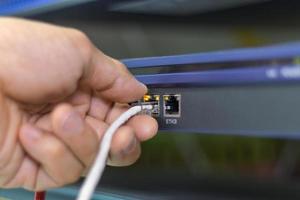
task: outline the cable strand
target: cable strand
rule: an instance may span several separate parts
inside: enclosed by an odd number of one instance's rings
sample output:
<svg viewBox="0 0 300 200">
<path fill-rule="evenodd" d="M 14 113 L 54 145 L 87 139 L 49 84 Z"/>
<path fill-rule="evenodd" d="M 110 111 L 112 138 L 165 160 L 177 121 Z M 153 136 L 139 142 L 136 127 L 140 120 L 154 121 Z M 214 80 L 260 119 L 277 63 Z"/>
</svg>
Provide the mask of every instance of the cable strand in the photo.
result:
<svg viewBox="0 0 300 200">
<path fill-rule="evenodd" d="M 116 120 L 112 123 L 105 133 L 101 142 L 99 150 L 93 165 L 83 183 L 83 185 L 80 190 L 77 200 L 90 200 L 97 185 L 104 171 L 105 165 L 106 167 L 106 162 L 110 148 L 111 143 L 113 136 L 117 129 L 127 121 L 133 116 L 139 113 L 143 110 L 152 110 L 154 106 L 150 105 L 139 105 L 137 106 L 131 107 L 130 109 L 125 112 Z"/>
</svg>

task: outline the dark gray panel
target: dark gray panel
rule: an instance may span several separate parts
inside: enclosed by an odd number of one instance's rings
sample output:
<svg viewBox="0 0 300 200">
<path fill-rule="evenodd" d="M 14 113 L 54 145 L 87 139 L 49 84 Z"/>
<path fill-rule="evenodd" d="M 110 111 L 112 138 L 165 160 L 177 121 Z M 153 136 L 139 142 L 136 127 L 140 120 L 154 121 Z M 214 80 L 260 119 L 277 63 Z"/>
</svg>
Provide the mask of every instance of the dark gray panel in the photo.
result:
<svg viewBox="0 0 300 200">
<path fill-rule="evenodd" d="M 161 97 L 161 111 L 159 121 L 160 129 L 165 130 L 186 130 L 195 132 L 216 133 L 250 134 L 266 136 L 287 137 L 295 137 L 300 138 L 300 126 L 299 119 L 300 109 L 299 105 L 300 99 L 300 85 L 264 86 L 255 85 L 255 86 L 208 87 L 204 88 L 197 87 L 177 88 L 152 88 L 149 92 L 160 94 L 181 94 L 181 117 L 177 118 L 163 117 L 163 101 Z M 169 119 L 177 119 L 173 121 Z"/>
</svg>

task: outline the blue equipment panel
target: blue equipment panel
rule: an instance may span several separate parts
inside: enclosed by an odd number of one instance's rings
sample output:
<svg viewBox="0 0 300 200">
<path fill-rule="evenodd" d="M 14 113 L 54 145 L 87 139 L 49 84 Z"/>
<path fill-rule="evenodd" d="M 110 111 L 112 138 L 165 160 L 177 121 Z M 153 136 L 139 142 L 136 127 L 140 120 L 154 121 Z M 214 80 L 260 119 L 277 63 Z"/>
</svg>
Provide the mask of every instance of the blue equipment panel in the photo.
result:
<svg viewBox="0 0 300 200">
<path fill-rule="evenodd" d="M 299 43 L 274 46 L 198 54 L 123 60 L 125 64 L 134 73 L 138 79 L 149 86 L 149 94 L 159 96 L 157 117 L 161 130 L 183 131 L 204 133 L 227 134 L 284 138 L 300 138 L 300 124 L 298 120 L 300 113 L 300 67 L 299 63 L 300 47 Z"/>
<path fill-rule="evenodd" d="M 72 5 L 84 2 L 87 2 L 91 0 L 3 0 L 1 1 L 0 2 L 0 15 L 7 15 L 22 14 L 27 13 L 33 11 L 37 11 L 42 9 L 46 9 L 64 6 L 68 5 Z"/>
</svg>

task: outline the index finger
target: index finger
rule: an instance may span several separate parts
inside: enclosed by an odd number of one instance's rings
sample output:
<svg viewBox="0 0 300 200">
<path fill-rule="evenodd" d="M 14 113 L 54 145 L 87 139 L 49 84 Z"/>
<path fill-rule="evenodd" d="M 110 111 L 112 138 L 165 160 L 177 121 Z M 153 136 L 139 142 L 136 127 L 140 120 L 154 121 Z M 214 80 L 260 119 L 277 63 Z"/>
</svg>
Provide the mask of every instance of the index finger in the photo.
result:
<svg viewBox="0 0 300 200">
<path fill-rule="evenodd" d="M 134 101 L 140 99 L 147 91 L 147 87 L 143 84 L 134 78 L 134 77 L 127 69 L 125 65 L 118 61 L 107 56 L 97 49 L 95 47 L 94 49 L 89 63 L 86 67 L 87 71 L 86 71 L 84 79 L 97 95 L 101 95 L 100 96 L 115 102 L 126 103 Z"/>
</svg>

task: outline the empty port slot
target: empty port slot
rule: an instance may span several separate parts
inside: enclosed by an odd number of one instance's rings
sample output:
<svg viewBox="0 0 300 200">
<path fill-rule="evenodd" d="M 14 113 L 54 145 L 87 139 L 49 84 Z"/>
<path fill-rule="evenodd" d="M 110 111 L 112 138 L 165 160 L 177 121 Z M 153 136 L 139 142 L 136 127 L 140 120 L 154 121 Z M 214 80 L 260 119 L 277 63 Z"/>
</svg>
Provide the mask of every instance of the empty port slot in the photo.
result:
<svg viewBox="0 0 300 200">
<path fill-rule="evenodd" d="M 181 95 L 177 94 L 172 94 L 168 95 L 164 95 L 163 97 L 164 101 L 164 116 L 167 117 L 180 117 L 181 113 Z"/>
</svg>

